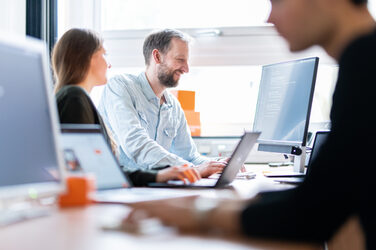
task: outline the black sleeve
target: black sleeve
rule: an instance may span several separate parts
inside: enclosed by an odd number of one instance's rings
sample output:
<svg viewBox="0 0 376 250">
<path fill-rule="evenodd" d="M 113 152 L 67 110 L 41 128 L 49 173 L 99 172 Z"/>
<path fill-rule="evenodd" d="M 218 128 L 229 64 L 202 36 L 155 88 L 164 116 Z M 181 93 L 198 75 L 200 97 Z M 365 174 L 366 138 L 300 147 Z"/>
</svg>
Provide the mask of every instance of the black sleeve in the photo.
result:
<svg viewBox="0 0 376 250">
<path fill-rule="evenodd" d="M 123 170 L 126 175 L 127 173 L 127 175 L 132 182 L 134 186 L 140 187 L 143 186 L 147 186 L 148 183 L 151 183 L 156 182 L 157 171 L 149 171 L 139 170 L 131 171 Z"/>
<path fill-rule="evenodd" d="M 162 170 L 167 168 L 171 166 L 166 166 L 162 167 L 159 167 L 152 170 L 147 170 L 149 171 L 144 170 L 140 170 L 132 171 L 123 170 L 126 175 L 127 173 L 127 175 L 132 182 L 134 186 L 139 186 L 137 187 L 143 186 L 147 186 L 148 183 L 152 183 L 156 182 L 156 179 L 158 171 L 161 170 Z"/>
</svg>

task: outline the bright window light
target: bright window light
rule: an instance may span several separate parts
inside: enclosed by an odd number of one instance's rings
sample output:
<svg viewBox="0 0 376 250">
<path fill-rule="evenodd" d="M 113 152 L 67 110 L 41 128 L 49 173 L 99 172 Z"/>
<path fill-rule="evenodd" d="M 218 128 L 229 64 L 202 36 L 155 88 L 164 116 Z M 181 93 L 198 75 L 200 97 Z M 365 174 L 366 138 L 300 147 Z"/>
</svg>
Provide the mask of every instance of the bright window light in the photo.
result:
<svg viewBox="0 0 376 250">
<path fill-rule="evenodd" d="M 376 0 L 369 0 L 368 7 L 370 11 L 374 18 L 376 18 Z"/>
<path fill-rule="evenodd" d="M 241 135 L 246 130 L 252 129 L 256 108 L 258 94 L 258 90 L 261 77 L 261 66 L 219 66 L 214 67 L 191 67 L 189 73 L 183 75 L 177 89 L 186 90 L 191 90 L 196 92 L 196 106 L 195 111 L 200 112 L 202 129 L 202 136 L 216 136 Z M 318 72 L 311 116 L 311 122 L 318 123 L 328 122 L 331 105 L 332 94 L 335 86 L 336 78 L 338 71 L 338 67 L 334 65 L 320 65 Z M 125 73 L 137 75 L 145 70 L 142 68 L 110 68 L 108 76 L 110 78 L 115 75 Z M 103 88 L 103 86 L 94 88 L 91 94 L 94 104 L 98 105 Z"/>
<path fill-rule="evenodd" d="M 168 27 L 173 28 L 199 28 L 222 27 L 251 26 L 256 26 L 265 25 L 270 11 L 270 1 L 266 0 L 234 0 L 230 1 L 226 0 L 192 0 L 188 1 L 170 0 L 157 1 L 153 0 L 101 0 L 101 8 L 102 14 L 101 21 L 102 30 L 123 30 L 164 28 Z"/>
</svg>

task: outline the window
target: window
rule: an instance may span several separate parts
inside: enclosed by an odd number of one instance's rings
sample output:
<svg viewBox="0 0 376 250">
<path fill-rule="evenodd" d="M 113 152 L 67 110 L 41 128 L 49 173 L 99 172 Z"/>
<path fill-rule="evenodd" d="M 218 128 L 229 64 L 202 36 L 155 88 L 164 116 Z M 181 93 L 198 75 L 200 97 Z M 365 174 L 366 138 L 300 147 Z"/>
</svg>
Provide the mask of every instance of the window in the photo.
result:
<svg viewBox="0 0 376 250">
<path fill-rule="evenodd" d="M 164 28 L 168 27 L 173 28 L 200 28 L 223 27 L 233 27 L 256 26 L 264 25 L 270 11 L 270 2 L 265 0 L 234 0 L 230 1 L 226 0 L 192 0 L 188 1 L 166 0 L 161 1 L 149 0 L 101 0 L 101 30 L 123 30 L 146 29 Z"/>
<path fill-rule="evenodd" d="M 376 0 L 368 0 L 369 3 L 368 6 L 369 9 L 374 18 L 376 18 Z"/>
<path fill-rule="evenodd" d="M 196 111 L 200 112 L 203 136 L 216 136 L 241 135 L 245 129 L 252 129 L 258 94 L 258 90 L 261 77 L 261 66 L 221 66 L 209 67 L 192 67 L 189 74 L 183 75 L 177 89 L 190 90 L 196 91 Z M 338 71 L 338 67 L 334 65 L 320 65 L 318 72 L 311 114 L 311 123 L 315 123 L 316 127 L 321 125 L 325 126 L 329 119 L 332 96 Z M 138 75 L 145 69 L 142 67 L 128 67 L 126 68 L 114 68 L 109 70 L 109 77 L 117 74 L 126 73 Z M 96 87 L 93 91 L 91 95 L 96 105 L 98 104 L 103 87 Z"/>
<path fill-rule="evenodd" d="M 188 74 L 184 74 L 181 79 L 177 89 L 190 90 L 195 91 L 196 103 L 195 111 L 200 112 L 200 116 L 202 127 L 202 135 L 207 136 L 211 135 L 215 136 L 236 135 L 241 135 L 245 129 L 251 129 L 256 106 L 259 81 L 261 76 L 261 66 L 231 66 L 209 67 L 193 67 Z M 108 77 L 125 72 L 133 74 L 140 74 L 144 69 L 142 68 L 119 68 L 115 69 L 111 69 Z M 91 95 L 97 105 L 98 104 L 102 87 L 97 87 Z"/>
<path fill-rule="evenodd" d="M 0 31 L 5 32 L 14 33 L 18 35 L 25 35 L 26 33 L 25 29 L 26 25 L 26 0 L 0 1 Z"/>
<path fill-rule="evenodd" d="M 101 32 L 104 38 L 109 60 L 112 66 L 109 72 L 109 76 L 120 73 L 138 74 L 144 70 L 144 61 L 142 53 L 142 46 L 144 38 L 151 30 L 159 28 L 177 28 L 193 36 L 195 40 L 191 50 L 190 72 L 182 77 L 178 89 L 192 90 L 196 92 L 196 111 L 201 112 L 202 136 L 240 135 L 244 129 L 251 129 L 255 111 L 258 92 L 258 87 L 261 75 L 261 65 L 300 58 L 314 56 L 320 57 L 320 63 L 311 118 L 311 122 L 320 123 L 328 121 L 331 102 L 331 96 L 336 78 L 337 67 L 334 60 L 327 56 L 322 49 L 315 47 L 301 53 L 290 53 L 286 42 L 278 35 L 273 26 L 265 23 L 270 11 L 270 1 L 266 0 L 204 0 L 193 0 L 189 1 L 169 0 L 158 1 L 150 0 L 59 0 L 59 7 L 59 21 L 59 36 L 70 27 L 82 27 L 94 29 Z M 92 95 L 94 102 L 98 103 L 103 88 L 99 87 L 94 89 Z M 371 0 L 371 6 L 376 0 Z"/>
</svg>

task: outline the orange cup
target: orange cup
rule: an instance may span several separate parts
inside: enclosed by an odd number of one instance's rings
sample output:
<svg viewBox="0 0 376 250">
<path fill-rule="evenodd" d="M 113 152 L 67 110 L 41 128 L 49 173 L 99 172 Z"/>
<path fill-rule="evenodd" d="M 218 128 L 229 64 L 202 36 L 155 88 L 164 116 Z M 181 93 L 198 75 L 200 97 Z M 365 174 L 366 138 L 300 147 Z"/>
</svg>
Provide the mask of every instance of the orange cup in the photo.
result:
<svg viewBox="0 0 376 250">
<path fill-rule="evenodd" d="M 68 176 L 66 179 L 66 192 L 59 195 L 58 202 L 60 207 L 78 206 L 82 206 L 87 205 L 92 203 L 90 198 L 90 194 L 96 190 L 95 181 L 95 177 L 92 175 L 86 175 L 84 176 Z"/>
</svg>

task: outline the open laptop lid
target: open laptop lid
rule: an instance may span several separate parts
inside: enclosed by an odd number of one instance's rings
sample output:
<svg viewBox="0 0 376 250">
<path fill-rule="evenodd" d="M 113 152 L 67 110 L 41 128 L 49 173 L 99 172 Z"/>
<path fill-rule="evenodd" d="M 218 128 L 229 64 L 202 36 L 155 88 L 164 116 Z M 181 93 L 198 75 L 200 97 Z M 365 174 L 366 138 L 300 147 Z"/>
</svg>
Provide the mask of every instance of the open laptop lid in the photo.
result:
<svg viewBox="0 0 376 250">
<path fill-rule="evenodd" d="M 310 156 L 309 161 L 307 168 L 307 173 L 308 175 L 311 170 L 312 165 L 311 167 L 312 162 L 316 159 L 319 153 L 321 148 L 324 144 L 330 132 L 331 131 L 320 131 L 316 132 L 315 137 Z M 305 175 L 303 175 L 299 177 L 287 177 L 277 178 L 273 180 L 279 182 L 281 183 L 292 184 L 298 184 L 302 182 L 303 182 Z"/>
<path fill-rule="evenodd" d="M 73 124 L 62 124 L 61 127 L 62 136 L 61 140 L 64 151 L 64 156 L 66 163 L 67 170 L 72 173 L 93 173 L 96 178 L 96 185 L 98 190 L 122 188 L 132 186 L 131 182 L 125 175 L 111 151 L 110 148 L 100 130 L 100 126 L 98 125 L 87 124 L 83 125 Z"/>
<path fill-rule="evenodd" d="M 244 163 L 251 150 L 257 141 L 261 133 L 259 132 L 245 132 L 240 141 L 233 152 L 229 161 L 223 172 L 217 182 L 215 187 L 221 187 L 227 185 L 233 181 Z"/>
<path fill-rule="evenodd" d="M 319 153 L 321 148 L 325 142 L 330 132 L 331 131 L 317 131 L 315 137 L 314 144 L 313 144 L 309 160 L 307 171 L 307 173 L 310 171 L 311 165 Z"/>
<path fill-rule="evenodd" d="M 218 179 L 208 179 L 204 178 L 194 183 L 186 184 L 180 180 L 171 180 L 166 183 L 149 183 L 148 186 L 153 187 L 166 187 L 191 188 L 220 188 L 226 186 L 234 180 L 237 174 L 244 163 L 248 155 L 252 148 L 255 144 L 261 132 L 245 132 L 232 154 L 229 161 L 227 165 Z"/>
</svg>

